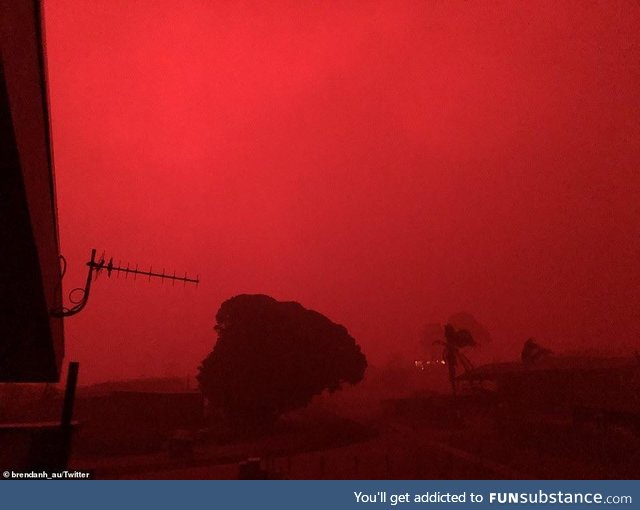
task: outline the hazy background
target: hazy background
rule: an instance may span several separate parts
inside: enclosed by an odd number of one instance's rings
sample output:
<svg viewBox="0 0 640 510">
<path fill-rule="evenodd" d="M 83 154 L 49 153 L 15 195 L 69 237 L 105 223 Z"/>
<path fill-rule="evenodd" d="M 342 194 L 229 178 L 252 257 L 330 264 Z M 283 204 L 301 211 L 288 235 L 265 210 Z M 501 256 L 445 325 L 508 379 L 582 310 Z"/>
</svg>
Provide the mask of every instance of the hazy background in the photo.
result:
<svg viewBox="0 0 640 510">
<path fill-rule="evenodd" d="M 200 288 L 100 277 L 84 312 L 65 321 L 68 358 L 80 360 L 82 383 L 137 376 L 192 375 L 215 341 L 214 314 L 222 301 L 238 293 L 267 293 L 278 299 L 295 300 L 347 326 L 374 364 L 396 355 L 419 356 L 420 333 L 426 322 L 444 322 L 453 312 L 469 311 L 490 330 L 495 340 L 481 351 L 483 360 L 515 358 L 528 335 L 557 351 L 582 349 L 629 354 L 640 337 L 640 5 L 633 1 L 406 1 L 302 2 L 45 0 L 46 38 L 62 252 L 69 262 L 66 290 L 83 284 L 91 247 L 126 263 L 200 275 Z"/>
</svg>

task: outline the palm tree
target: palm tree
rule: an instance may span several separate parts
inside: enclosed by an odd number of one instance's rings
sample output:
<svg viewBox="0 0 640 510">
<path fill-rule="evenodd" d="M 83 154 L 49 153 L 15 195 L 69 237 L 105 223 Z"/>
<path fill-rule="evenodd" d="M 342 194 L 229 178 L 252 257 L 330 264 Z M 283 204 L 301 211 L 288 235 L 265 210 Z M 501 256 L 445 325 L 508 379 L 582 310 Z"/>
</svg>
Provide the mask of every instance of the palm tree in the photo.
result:
<svg viewBox="0 0 640 510">
<path fill-rule="evenodd" d="M 549 356 L 552 352 L 552 351 L 542 346 L 536 342 L 534 338 L 529 338 L 525 343 L 521 355 L 521 359 L 523 363 L 530 364 L 535 363 Z"/>
<path fill-rule="evenodd" d="M 466 347 L 471 347 L 477 345 L 472 335 L 465 329 L 457 330 L 449 323 L 444 326 L 444 340 L 438 340 L 433 342 L 443 346 L 443 352 L 442 357 L 448 369 L 449 379 L 454 397 L 457 393 L 456 370 L 459 362 L 466 372 L 470 371 L 473 367 L 470 361 L 460 350 Z"/>
</svg>

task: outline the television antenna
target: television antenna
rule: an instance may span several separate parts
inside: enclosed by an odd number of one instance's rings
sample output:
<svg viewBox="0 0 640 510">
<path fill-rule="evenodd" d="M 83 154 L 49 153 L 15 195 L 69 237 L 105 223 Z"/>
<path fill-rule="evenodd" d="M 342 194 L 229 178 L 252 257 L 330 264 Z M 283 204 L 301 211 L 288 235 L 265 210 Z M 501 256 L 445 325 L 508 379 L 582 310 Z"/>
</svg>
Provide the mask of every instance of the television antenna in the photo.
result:
<svg viewBox="0 0 640 510">
<path fill-rule="evenodd" d="M 176 282 L 182 282 L 184 287 L 188 284 L 195 284 L 197 287 L 199 283 L 199 277 L 193 278 L 189 277 L 185 271 L 184 276 L 177 275 L 175 271 L 167 274 L 163 267 L 162 273 L 153 271 L 153 267 L 150 266 L 148 272 L 139 268 L 137 263 L 133 268 L 128 262 L 125 268 L 119 261 L 117 265 L 113 262 L 112 256 L 107 263 L 103 252 L 98 261 L 96 258 L 96 249 L 92 249 L 90 260 L 86 263 L 88 270 L 85 286 L 72 289 L 69 293 L 69 301 L 74 305 L 70 308 L 63 306 L 61 308 L 52 310 L 51 315 L 55 317 L 67 317 L 72 316 L 80 312 L 86 305 L 89 297 L 92 281 L 97 280 L 100 275 L 105 273 L 109 279 L 114 273 L 118 279 L 122 273 L 126 280 L 132 274 L 134 282 L 139 276 L 146 277 L 149 281 L 153 278 L 160 278 L 164 284 L 164 280 L 170 280 L 174 286 Z M 62 274 L 61 279 L 66 272 L 66 261 L 64 257 L 60 256 L 63 263 Z"/>
</svg>

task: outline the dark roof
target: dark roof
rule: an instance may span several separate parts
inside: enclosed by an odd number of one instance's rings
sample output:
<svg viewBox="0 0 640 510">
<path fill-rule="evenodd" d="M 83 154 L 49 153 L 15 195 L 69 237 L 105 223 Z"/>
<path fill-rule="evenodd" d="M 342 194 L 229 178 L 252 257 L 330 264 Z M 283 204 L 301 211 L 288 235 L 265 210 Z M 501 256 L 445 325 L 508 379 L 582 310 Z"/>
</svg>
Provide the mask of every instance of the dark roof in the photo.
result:
<svg viewBox="0 0 640 510">
<path fill-rule="evenodd" d="M 166 394 L 173 393 L 180 393 L 199 392 L 196 387 L 193 388 L 189 387 L 190 381 L 183 377 L 158 377 L 156 378 L 143 378 L 115 381 L 108 381 L 85 386 L 79 387 L 77 393 L 79 397 L 89 396 L 110 395 L 114 393 L 162 393 Z"/>
<path fill-rule="evenodd" d="M 49 430 L 53 430 L 61 428 L 61 422 L 55 422 L 51 421 L 49 422 L 33 422 L 11 423 L 0 423 L 0 432 L 17 431 L 34 431 L 46 429 Z M 71 424 L 72 427 L 77 427 L 79 423 L 78 421 L 72 421 Z"/>
<path fill-rule="evenodd" d="M 628 368 L 640 368 L 640 361 L 633 357 L 620 357 L 604 358 L 573 356 L 550 356 L 537 362 L 526 364 L 522 362 L 506 362 L 489 364 L 478 367 L 458 377 L 462 380 L 495 380 L 510 377 L 523 376 L 530 373 L 570 372 L 603 371 L 618 370 Z"/>
</svg>

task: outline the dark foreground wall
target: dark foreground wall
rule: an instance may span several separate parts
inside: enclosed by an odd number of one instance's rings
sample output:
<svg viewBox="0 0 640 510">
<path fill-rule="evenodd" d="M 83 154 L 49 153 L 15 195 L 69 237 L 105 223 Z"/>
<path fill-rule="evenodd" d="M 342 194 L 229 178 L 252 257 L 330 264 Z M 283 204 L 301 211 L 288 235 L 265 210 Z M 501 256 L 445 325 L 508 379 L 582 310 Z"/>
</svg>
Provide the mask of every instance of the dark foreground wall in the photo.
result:
<svg viewBox="0 0 640 510">
<path fill-rule="evenodd" d="M 32 0 L 0 0 L 0 216 L 0 382 L 52 382 L 58 380 L 63 353 L 63 320 L 52 318 L 49 311 L 60 306 L 61 300 L 59 253 L 55 193 L 49 135 L 49 125 L 39 2 Z"/>
</svg>

